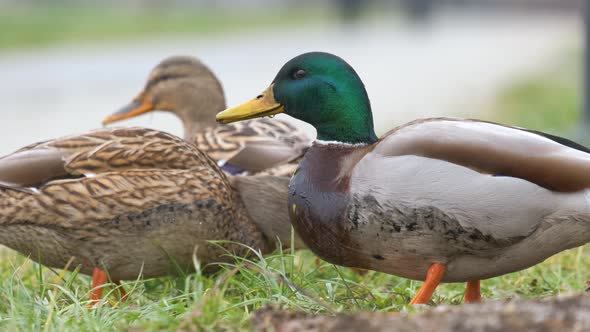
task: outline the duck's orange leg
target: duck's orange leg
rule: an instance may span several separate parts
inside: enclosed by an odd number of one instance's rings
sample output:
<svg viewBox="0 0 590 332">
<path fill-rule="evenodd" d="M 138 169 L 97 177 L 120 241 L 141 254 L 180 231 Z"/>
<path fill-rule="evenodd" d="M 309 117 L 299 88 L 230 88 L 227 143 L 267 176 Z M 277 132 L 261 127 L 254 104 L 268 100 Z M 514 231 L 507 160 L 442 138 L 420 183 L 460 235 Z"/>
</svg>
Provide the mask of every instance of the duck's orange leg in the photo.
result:
<svg viewBox="0 0 590 332">
<path fill-rule="evenodd" d="M 446 270 L 446 265 L 438 263 L 433 263 L 429 268 L 427 272 L 426 280 L 410 303 L 411 305 L 418 304 L 427 304 L 430 300 L 436 288 L 440 283 L 443 277 Z"/>
<path fill-rule="evenodd" d="M 465 290 L 464 301 L 466 303 L 479 303 L 481 300 L 480 284 L 480 280 L 472 280 L 467 282 L 466 291 Z"/>
<path fill-rule="evenodd" d="M 118 280 L 114 282 L 117 286 L 120 286 L 116 289 L 119 291 L 121 301 L 125 302 L 128 298 L 128 294 L 125 290 L 125 288 L 121 285 L 121 281 L 119 280 Z"/>
<path fill-rule="evenodd" d="M 92 292 L 90 296 L 90 306 L 94 305 L 102 299 L 102 297 L 104 286 L 108 281 L 108 277 L 107 273 L 103 270 L 97 267 L 95 267 L 93 271 L 92 280 Z"/>
</svg>

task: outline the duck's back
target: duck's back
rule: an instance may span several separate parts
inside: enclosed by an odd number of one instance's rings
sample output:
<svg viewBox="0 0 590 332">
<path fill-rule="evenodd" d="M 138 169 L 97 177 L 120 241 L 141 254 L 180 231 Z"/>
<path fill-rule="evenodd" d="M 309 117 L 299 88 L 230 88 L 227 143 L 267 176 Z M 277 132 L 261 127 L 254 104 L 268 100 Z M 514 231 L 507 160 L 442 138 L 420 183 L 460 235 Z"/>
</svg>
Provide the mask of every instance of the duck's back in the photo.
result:
<svg viewBox="0 0 590 332">
<path fill-rule="evenodd" d="M 572 192 L 590 188 L 590 150 L 576 143 L 563 138 L 538 132 L 481 121 L 444 118 L 431 118 L 414 121 L 399 127 L 386 134 L 375 147 L 374 152 L 386 156 L 414 155 L 443 160 L 470 168 L 481 173 L 497 176 L 506 176 L 524 179 L 547 189 L 560 192 Z"/>
<path fill-rule="evenodd" d="M 286 122 L 266 119 L 257 119 L 209 128 L 197 134 L 192 138 L 197 148 L 208 153 L 210 157 L 217 161 L 220 166 L 230 173 L 237 174 L 244 172 L 251 174 L 283 166 L 300 158 L 310 143 L 309 138 L 298 128 Z M 284 172 L 289 175 L 292 169 L 290 168 Z"/>
</svg>

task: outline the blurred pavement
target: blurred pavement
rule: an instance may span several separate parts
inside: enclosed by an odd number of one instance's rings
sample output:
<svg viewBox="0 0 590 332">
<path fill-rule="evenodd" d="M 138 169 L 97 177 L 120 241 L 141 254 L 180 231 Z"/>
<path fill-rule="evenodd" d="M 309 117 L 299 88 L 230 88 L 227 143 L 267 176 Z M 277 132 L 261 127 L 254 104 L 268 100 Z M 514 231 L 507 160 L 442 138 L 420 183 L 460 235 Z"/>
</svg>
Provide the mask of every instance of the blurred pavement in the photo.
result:
<svg viewBox="0 0 590 332">
<path fill-rule="evenodd" d="M 268 85 L 282 64 L 300 53 L 319 50 L 335 53 L 350 62 L 364 80 L 373 106 L 377 130 L 380 134 L 400 123 L 419 117 L 441 115 L 477 117 L 480 111 L 509 81 L 541 68 L 565 50 L 582 45 L 581 19 L 570 15 L 509 16 L 497 14 L 482 16 L 450 14 L 438 18 L 427 27 L 410 27 L 398 22 L 373 22 L 347 27 L 331 25 L 305 27 L 295 30 L 246 33 L 218 36 L 85 46 L 75 45 L 45 50 L 14 52 L 0 55 L 0 93 L 3 125 L 0 134 L 0 156 L 35 141 L 81 132 L 99 127 L 101 119 L 129 101 L 140 91 L 151 68 L 167 55 L 186 54 L 198 56 L 214 70 L 224 85 L 229 106 L 254 97 Z M 157 128 L 180 134 L 182 129 L 178 121 L 170 115 L 158 113 L 131 120 L 121 125 L 139 125 Z"/>
</svg>

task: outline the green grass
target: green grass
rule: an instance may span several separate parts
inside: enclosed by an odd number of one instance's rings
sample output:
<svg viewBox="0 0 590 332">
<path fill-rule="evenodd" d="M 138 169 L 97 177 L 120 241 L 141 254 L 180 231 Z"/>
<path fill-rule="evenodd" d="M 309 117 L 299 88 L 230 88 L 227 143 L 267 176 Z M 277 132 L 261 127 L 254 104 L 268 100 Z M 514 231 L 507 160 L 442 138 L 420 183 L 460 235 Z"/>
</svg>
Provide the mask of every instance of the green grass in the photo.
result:
<svg viewBox="0 0 590 332">
<path fill-rule="evenodd" d="M 229 10 L 201 9 L 193 7 L 181 8 L 177 6 L 145 7 L 135 8 L 99 5 L 100 3 L 57 2 L 50 5 L 39 5 L 32 7 L 7 7 L 0 12 L 0 49 L 41 47 L 64 43 L 82 43 L 118 40 L 147 39 L 179 34 L 194 35 L 253 30 L 265 28 L 279 28 L 295 24 L 319 22 L 333 18 L 328 12 L 320 10 L 304 9 L 295 9 L 287 11 L 274 10 Z"/>
<path fill-rule="evenodd" d="M 235 258 L 235 264 L 226 264 L 222 270 L 211 276 L 204 276 L 198 272 L 181 277 L 124 282 L 124 287 L 131 293 L 128 302 L 118 302 L 116 296 L 110 296 L 107 302 L 95 309 L 87 309 L 91 278 L 72 272 L 56 271 L 46 268 L 12 252 L 4 251 L 0 261 L 0 330 L 66 331 L 70 330 L 95 331 L 124 330 L 131 327 L 153 330 L 175 330 L 181 327 L 202 330 L 240 330 L 249 328 L 249 314 L 267 303 L 278 304 L 285 308 L 324 313 L 347 312 L 359 310 L 383 311 L 398 310 L 416 310 L 406 305 L 421 283 L 375 272 L 360 275 L 351 270 L 322 262 L 318 267 L 311 252 L 286 250 L 260 259 Z M 590 245 L 562 253 L 533 268 L 482 282 L 482 291 L 485 298 L 530 297 L 548 296 L 566 292 L 578 292 L 588 287 L 590 259 Z M 435 303 L 458 304 L 462 302 L 463 284 L 446 284 L 439 287 L 434 298 Z"/>
</svg>

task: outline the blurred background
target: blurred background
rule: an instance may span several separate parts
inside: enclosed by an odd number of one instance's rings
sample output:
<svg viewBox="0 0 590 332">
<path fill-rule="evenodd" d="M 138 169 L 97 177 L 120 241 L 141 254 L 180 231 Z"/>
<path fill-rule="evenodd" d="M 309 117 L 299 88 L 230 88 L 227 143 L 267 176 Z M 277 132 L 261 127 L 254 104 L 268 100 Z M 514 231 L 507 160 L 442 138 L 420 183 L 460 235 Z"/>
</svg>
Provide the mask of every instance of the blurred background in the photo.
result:
<svg viewBox="0 0 590 332">
<path fill-rule="evenodd" d="M 582 116 L 583 50 L 584 45 L 583 0 L 314 0 L 110 0 L 106 1 L 74 0 L 0 0 L 0 96 L 1 104 L 0 156 L 32 142 L 98 128 L 103 118 L 131 100 L 142 88 L 149 72 L 161 59 L 170 55 L 183 54 L 196 56 L 209 65 L 223 82 L 229 106 L 252 98 L 268 85 L 282 64 L 298 54 L 309 51 L 325 51 L 337 54 L 350 62 L 364 80 L 373 106 L 377 130 L 381 134 L 396 125 L 414 118 L 439 115 L 483 118 L 576 137 Z M 121 124 L 147 126 L 182 135 L 180 121 L 167 113 L 152 113 Z"/>
</svg>

